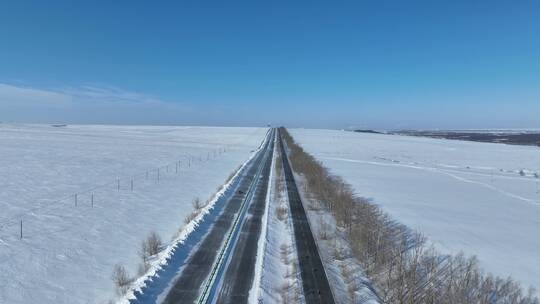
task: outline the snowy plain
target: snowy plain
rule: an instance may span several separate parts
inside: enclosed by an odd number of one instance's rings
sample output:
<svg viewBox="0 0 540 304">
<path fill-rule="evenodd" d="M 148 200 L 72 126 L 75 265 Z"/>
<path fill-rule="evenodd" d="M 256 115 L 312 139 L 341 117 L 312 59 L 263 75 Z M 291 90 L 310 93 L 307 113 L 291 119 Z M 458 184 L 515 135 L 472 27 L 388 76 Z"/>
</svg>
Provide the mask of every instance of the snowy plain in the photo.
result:
<svg viewBox="0 0 540 304">
<path fill-rule="evenodd" d="M 536 147 L 471 142 L 392 135 L 357 133 L 345 131 L 290 129 L 291 134 L 300 145 L 319 160 L 335 174 L 344 178 L 354 189 L 357 194 L 371 199 L 398 221 L 425 234 L 441 252 L 448 253 L 464 252 L 470 255 L 476 255 L 484 269 L 502 277 L 511 276 L 526 286 L 540 287 L 540 180 L 534 173 L 540 174 L 540 148 Z"/>
<path fill-rule="evenodd" d="M 106 303 L 115 297 L 111 275 L 114 264 L 122 263 L 133 276 L 140 260 L 138 252 L 142 239 L 151 231 L 156 231 L 167 244 L 184 224 L 184 219 L 193 209 L 191 202 L 196 197 L 206 201 L 236 168 L 248 159 L 261 142 L 267 130 L 263 128 L 242 128 L 119 126 L 93 126 L 85 125 L 58 127 L 43 125 L 26 125 L 0 124 L 0 303 Z M 23 238 L 20 239 L 20 220 L 23 224 Z"/>
</svg>

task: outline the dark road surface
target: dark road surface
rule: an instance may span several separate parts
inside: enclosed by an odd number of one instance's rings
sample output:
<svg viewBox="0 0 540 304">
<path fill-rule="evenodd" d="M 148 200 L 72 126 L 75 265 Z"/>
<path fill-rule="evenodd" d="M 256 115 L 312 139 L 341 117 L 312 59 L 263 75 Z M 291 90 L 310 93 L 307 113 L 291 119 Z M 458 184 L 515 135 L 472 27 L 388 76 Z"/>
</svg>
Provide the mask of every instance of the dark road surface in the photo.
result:
<svg viewBox="0 0 540 304">
<path fill-rule="evenodd" d="M 302 202 L 300 197 L 282 140 L 278 135 L 282 154 L 283 166 L 287 188 L 289 201 L 293 223 L 295 239 L 301 274 L 302 282 L 306 303 L 321 303 L 330 304 L 335 302 L 323 266 Z"/>
<path fill-rule="evenodd" d="M 233 222 L 244 200 L 252 182 L 256 175 L 264 158 L 265 152 L 273 148 L 273 140 L 270 140 L 265 143 L 265 148 L 258 153 L 251 162 L 248 168 L 244 173 L 234 196 L 229 200 L 213 226 L 201 243 L 194 251 L 184 267 L 180 276 L 175 282 L 165 299 L 163 303 L 194 303 L 198 299 L 201 289 L 212 270 L 213 265 L 217 255 L 226 236 L 230 230 Z M 240 287 L 247 283 L 239 284 Z M 247 279 L 241 276 L 243 280 Z"/>
<path fill-rule="evenodd" d="M 221 287 L 217 297 L 217 303 L 229 304 L 243 303 L 247 303 L 254 276 L 258 245 L 259 238 L 262 226 L 262 217 L 265 211 L 266 199 L 272 162 L 272 153 L 266 160 L 262 172 L 261 177 L 256 186 L 253 198 L 247 214 L 234 250 L 231 255 L 231 260 L 223 277 Z M 273 149 L 273 140 L 270 149 Z"/>
</svg>

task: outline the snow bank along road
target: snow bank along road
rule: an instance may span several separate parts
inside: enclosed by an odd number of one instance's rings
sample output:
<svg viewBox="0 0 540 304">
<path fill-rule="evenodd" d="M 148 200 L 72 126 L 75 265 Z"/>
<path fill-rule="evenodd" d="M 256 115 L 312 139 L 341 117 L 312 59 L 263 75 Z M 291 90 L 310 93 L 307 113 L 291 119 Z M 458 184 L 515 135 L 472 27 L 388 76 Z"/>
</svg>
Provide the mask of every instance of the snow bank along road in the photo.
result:
<svg viewBox="0 0 540 304">
<path fill-rule="evenodd" d="M 289 163 L 287 154 L 283 145 L 283 141 L 280 136 L 280 142 L 284 172 L 291 213 L 292 217 L 297 250 L 302 281 L 305 298 L 307 303 L 334 303 L 333 297 L 325 271 L 310 226 L 307 216 L 296 185 L 291 167 Z"/>
<path fill-rule="evenodd" d="M 195 249 L 165 298 L 164 303 L 211 303 L 217 300 L 221 303 L 246 303 L 253 280 L 258 239 L 261 229 L 261 217 L 264 207 L 272 158 L 275 130 L 271 130 L 264 143 L 264 147 L 252 161 L 241 180 L 238 187 L 227 203 L 210 230 L 199 246 Z"/>
</svg>

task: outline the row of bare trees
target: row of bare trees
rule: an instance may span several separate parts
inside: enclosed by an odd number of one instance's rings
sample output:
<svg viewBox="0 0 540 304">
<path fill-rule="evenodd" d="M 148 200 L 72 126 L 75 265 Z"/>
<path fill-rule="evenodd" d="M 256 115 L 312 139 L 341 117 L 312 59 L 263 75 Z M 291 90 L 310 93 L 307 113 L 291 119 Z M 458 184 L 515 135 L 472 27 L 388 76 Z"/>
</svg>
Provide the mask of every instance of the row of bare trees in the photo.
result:
<svg viewBox="0 0 540 304">
<path fill-rule="evenodd" d="M 282 237 L 281 240 L 282 242 L 279 249 L 280 251 L 280 258 L 285 271 L 281 270 L 283 277 L 283 281 L 281 285 L 277 290 L 280 296 L 280 303 L 286 304 L 293 303 L 297 303 L 301 302 L 301 298 L 302 288 L 297 279 L 299 275 L 299 269 L 297 266 L 298 261 L 293 244 L 288 241 L 293 241 Z M 275 208 L 275 214 L 278 220 L 280 221 L 289 228 L 291 228 L 290 223 L 287 193 L 286 192 L 286 184 L 283 172 L 282 157 L 279 149 L 275 149 L 276 157 L 274 164 L 275 168 L 276 185 L 275 201 L 277 205 Z"/>
<path fill-rule="evenodd" d="M 356 196 L 349 185 L 339 177 L 331 175 L 323 165 L 299 146 L 285 129 L 281 128 L 280 133 L 287 144 L 290 160 L 295 171 L 304 177 L 306 190 L 315 198 L 322 207 L 330 212 L 335 219 L 339 229 L 345 232 L 354 254 L 361 263 L 382 303 L 417 304 L 492 304 L 496 303 L 513 304 L 540 304 L 532 288 L 525 293 L 520 284 L 509 278 L 505 279 L 484 273 L 479 267 L 476 257 L 466 257 L 462 254 L 453 256 L 441 254 L 427 244 L 425 237 L 394 221 L 377 206 L 366 199 Z"/>
</svg>

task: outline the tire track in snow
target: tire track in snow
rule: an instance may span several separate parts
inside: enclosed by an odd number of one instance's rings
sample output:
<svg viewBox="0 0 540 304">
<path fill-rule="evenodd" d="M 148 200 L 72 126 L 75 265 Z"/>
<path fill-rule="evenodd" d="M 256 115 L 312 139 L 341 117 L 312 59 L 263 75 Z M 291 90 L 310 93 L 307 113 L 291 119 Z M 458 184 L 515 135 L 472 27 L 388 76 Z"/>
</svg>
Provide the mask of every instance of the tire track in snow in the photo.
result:
<svg viewBox="0 0 540 304">
<path fill-rule="evenodd" d="M 540 206 L 540 202 L 536 200 L 527 198 L 513 193 L 508 191 L 503 190 L 492 185 L 488 184 L 478 181 L 468 179 L 457 175 L 450 172 L 456 172 L 456 170 L 447 170 L 438 168 L 418 166 L 419 165 L 411 165 L 396 163 L 386 163 L 371 161 L 358 160 L 342 158 L 330 157 L 320 157 L 323 159 L 348 162 L 357 163 L 380 166 L 395 167 L 402 167 L 426 171 L 445 175 L 465 183 L 475 184 L 486 188 L 504 195 L 511 198 L 537 206 Z M 467 174 L 470 172 L 460 172 L 459 173 Z M 477 175 L 483 175 L 480 173 L 473 173 Z M 485 176 L 489 176 L 487 173 Z"/>
</svg>

